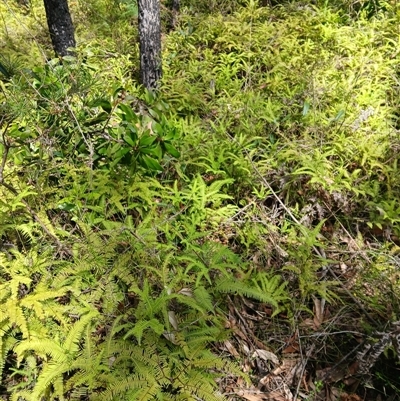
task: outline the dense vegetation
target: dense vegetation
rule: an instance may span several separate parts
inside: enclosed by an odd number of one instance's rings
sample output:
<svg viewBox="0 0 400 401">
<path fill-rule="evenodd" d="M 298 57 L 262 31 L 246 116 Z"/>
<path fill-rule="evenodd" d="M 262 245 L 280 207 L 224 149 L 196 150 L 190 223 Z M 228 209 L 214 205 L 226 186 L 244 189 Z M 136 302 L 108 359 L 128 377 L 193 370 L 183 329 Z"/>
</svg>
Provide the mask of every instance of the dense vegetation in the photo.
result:
<svg viewBox="0 0 400 401">
<path fill-rule="evenodd" d="M 13 401 L 64 400 L 324 400 L 399 399 L 400 310 L 399 267 L 400 236 L 399 113 L 399 40 L 400 6 L 397 2 L 350 0 L 276 3 L 226 0 L 183 0 L 175 29 L 171 30 L 169 5 L 162 2 L 163 34 L 163 79 L 158 93 L 145 92 L 138 82 L 137 7 L 129 0 L 70 0 L 78 46 L 75 58 L 53 59 L 42 3 L 35 0 L 29 6 L 8 1 L 0 2 L 2 36 L 0 40 L 0 398 Z"/>
</svg>

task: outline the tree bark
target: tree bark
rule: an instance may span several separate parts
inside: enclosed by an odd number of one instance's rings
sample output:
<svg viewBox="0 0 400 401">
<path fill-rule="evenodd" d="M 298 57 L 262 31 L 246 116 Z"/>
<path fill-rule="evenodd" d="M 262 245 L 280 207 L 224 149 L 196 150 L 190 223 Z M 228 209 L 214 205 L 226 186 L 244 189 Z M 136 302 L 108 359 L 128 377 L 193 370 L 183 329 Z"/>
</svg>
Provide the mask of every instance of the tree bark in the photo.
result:
<svg viewBox="0 0 400 401">
<path fill-rule="evenodd" d="M 54 50 L 57 56 L 61 56 L 70 55 L 72 52 L 67 49 L 74 48 L 76 44 L 74 36 L 74 30 L 67 0 L 44 0 L 47 22 Z"/>
<path fill-rule="evenodd" d="M 162 75 L 161 44 L 161 32 L 160 9 L 159 0 L 138 0 L 138 8 L 139 12 L 138 17 L 139 36 L 140 48 L 140 78 L 141 82 L 147 89 L 152 90 L 157 88 Z"/>
<path fill-rule="evenodd" d="M 172 29 L 175 29 L 180 8 L 180 0 L 172 0 L 172 19 L 171 23 Z"/>
</svg>

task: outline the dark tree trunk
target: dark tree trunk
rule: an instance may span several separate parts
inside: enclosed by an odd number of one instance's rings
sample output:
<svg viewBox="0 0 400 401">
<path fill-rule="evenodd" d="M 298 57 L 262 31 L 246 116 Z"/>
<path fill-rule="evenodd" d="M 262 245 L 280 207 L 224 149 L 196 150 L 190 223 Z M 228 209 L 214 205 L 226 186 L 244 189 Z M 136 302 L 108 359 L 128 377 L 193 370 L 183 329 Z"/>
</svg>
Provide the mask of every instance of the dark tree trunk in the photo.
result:
<svg viewBox="0 0 400 401">
<path fill-rule="evenodd" d="M 24 7 L 28 9 L 30 6 L 30 1 L 28 0 L 17 0 L 17 2 L 19 5 Z"/>
<path fill-rule="evenodd" d="M 172 19 L 171 23 L 172 29 L 175 29 L 177 22 L 177 18 L 179 13 L 180 7 L 180 0 L 172 0 Z"/>
<path fill-rule="evenodd" d="M 141 82 L 148 90 L 156 89 L 159 81 L 162 75 L 161 48 L 161 33 L 160 10 L 159 0 L 138 0 L 138 5 L 139 13 L 138 17 L 139 29 L 140 55 L 140 76 Z"/>
<path fill-rule="evenodd" d="M 58 56 L 64 56 L 72 53 L 68 50 L 68 48 L 74 48 L 76 44 L 74 36 L 74 30 L 67 0 L 44 0 L 44 4 L 45 8 L 47 21 L 50 34 L 54 50 Z"/>
</svg>

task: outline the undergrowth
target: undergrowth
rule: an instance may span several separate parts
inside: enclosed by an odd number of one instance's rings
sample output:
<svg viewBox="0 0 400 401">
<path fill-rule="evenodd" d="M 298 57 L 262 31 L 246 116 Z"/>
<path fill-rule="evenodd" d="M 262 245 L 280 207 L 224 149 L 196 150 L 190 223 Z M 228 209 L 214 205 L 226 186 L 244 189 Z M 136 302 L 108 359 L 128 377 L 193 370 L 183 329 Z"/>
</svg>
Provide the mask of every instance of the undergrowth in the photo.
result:
<svg viewBox="0 0 400 401">
<path fill-rule="evenodd" d="M 3 35 L 0 44 L 0 121 L 1 143 L 0 188 L 0 394 L 9 400 L 218 400 L 243 396 L 237 388 L 249 388 L 259 380 L 257 367 L 247 360 L 269 340 L 269 353 L 291 348 L 314 342 L 312 360 L 315 375 L 309 366 L 296 380 L 320 380 L 319 373 L 350 353 L 369 374 L 382 353 L 398 355 L 394 328 L 387 323 L 399 320 L 398 257 L 400 241 L 398 153 L 398 3 L 334 4 L 231 2 L 182 2 L 177 29 L 168 32 L 168 10 L 164 8 L 163 80 L 159 94 L 146 92 L 137 84 L 136 6 L 124 1 L 71 2 L 79 46 L 76 56 L 52 61 L 43 10 L 36 2 L 25 8 L 9 2 L 0 3 Z M 361 342 L 367 347 L 364 366 L 355 351 Z M 236 319 L 253 323 L 245 335 Z M 300 387 L 293 381 L 289 386 L 297 396 Z M 333 338 L 343 342 L 345 349 L 338 349 Z M 323 329 L 333 335 L 328 339 L 318 332 Z M 236 383 L 233 391 L 226 390 L 233 379 Z"/>
</svg>

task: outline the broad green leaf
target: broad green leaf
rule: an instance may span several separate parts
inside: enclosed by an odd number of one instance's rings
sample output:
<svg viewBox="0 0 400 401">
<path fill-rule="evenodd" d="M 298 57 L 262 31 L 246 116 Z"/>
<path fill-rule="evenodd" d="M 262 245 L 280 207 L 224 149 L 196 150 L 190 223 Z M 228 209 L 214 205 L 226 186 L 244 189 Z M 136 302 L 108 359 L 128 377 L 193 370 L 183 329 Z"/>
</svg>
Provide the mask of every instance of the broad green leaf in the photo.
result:
<svg viewBox="0 0 400 401">
<path fill-rule="evenodd" d="M 86 121 L 85 121 L 83 125 L 87 127 L 96 125 L 102 122 L 103 122 L 109 118 L 109 114 L 105 112 L 101 112 L 100 114 Z"/>
<path fill-rule="evenodd" d="M 112 106 L 109 100 L 107 99 L 98 99 L 90 106 L 95 107 L 101 107 L 105 112 L 110 113 L 112 109 Z"/>
<path fill-rule="evenodd" d="M 163 142 L 163 146 L 164 146 L 167 153 L 176 158 L 178 158 L 180 157 L 180 153 L 177 149 L 167 142 Z"/>
<path fill-rule="evenodd" d="M 76 205 L 71 203 L 62 203 L 57 206 L 57 208 L 60 210 L 67 211 L 71 211 L 75 209 L 76 207 Z"/>
<path fill-rule="evenodd" d="M 157 137 L 149 135 L 149 133 L 145 133 L 140 139 L 139 144 L 141 146 L 147 146 L 153 144 Z"/>
<path fill-rule="evenodd" d="M 145 165 L 144 167 L 146 167 L 151 170 L 156 171 L 162 171 L 162 168 L 158 161 L 151 157 L 143 154 L 142 159 Z"/>
<path fill-rule="evenodd" d="M 132 139 L 130 135 L 126 134 L 123 136 L 123 140 L 127 143 L 133 147 L 137 145 L 136 144 L 134 140 Z"/>
<path fill-rule="evenodd" d="M 153 130 L 158 136 L 162 136 L 162 135 L 164 132 L 164 130 L 162 126 L 160 126 L 162 125 L 156 122 L 153 122 L 152 126 Z"/>
<path fill-rule="evenodd" d="M 171 128 L 168 133 L 164 136 L 163 135 L 163 140 L 165 141 L 169 141 L 174 139 L 178 139 L 179 138 L 179 134 L 176 128 Z"/>
<path fill-rule="evenodd" d="M 133 112 L 132 108 L 125 104 L 121 103 L 118 107 L 123 113 L 122 119 L 129 122 L 136 123 L 138 122 L 138 116 Z"/>
<path fill-rule="evenodd" d="M 157 119 L 159 118 L 159 113 L 156 111 L 152 109 L 149 109 L 148 111 L 151 116 Z"/>
</svg>

